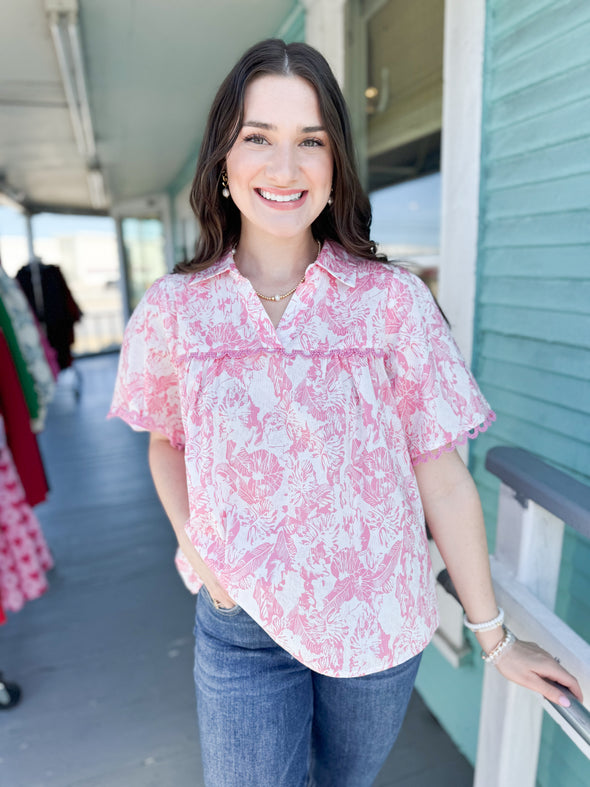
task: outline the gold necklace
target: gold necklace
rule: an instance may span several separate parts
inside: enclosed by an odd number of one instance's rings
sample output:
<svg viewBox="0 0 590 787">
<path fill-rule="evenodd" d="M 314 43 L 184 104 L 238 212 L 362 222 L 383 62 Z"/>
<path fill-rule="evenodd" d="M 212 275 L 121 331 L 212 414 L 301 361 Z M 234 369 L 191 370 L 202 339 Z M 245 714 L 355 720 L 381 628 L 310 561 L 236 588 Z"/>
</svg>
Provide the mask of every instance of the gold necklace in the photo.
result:
<svg viewBox="0 0 590 787">
<path fill-rule="evenodd" d="M 279 294 L 272 296 L 268 296 L 261 293 L 254 289 L 254 291 L 258 297 L 264 300 L 269 301 L 280 301 L 288 297 L 294 293 L 299 285 L 305 280 L 305 276 L 291 289 L 287 292 L 283 294 Z"/>
<path fill-rule="evenodd" d="M 293 288 L 287 292 L 283 294 L 279 294 L 271 296 L 265 295 L 259 292 L 253 287 L 254 291 L 258 297 L 264 300 L 277 302 L 282 300 L 288 297 L 294 293 L 299 285 L 304 282 L 305 278 L 305 274 L 300 281 Z M 316 240 L 318 247 L 318 253 L 316 259 L 318 258 L 321 251 L 321 244 L 319 240 Z"/>
</svg>

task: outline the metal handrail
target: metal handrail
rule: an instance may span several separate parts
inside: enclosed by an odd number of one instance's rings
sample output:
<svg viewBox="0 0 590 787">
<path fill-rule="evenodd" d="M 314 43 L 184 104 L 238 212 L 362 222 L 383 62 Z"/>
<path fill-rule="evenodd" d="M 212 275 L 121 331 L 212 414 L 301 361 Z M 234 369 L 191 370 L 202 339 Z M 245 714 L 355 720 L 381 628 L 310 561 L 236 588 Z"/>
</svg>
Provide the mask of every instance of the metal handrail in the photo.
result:
<svg viewBox="0 0 590 787">
<path fill-rule="evenodd" d="M 521 500 L 530 499 L 560 519 L 567 525 L 586 537 L 590 539 L 590 487 L 584 484 L 525 450 L 517 447 L 499 446 L 489 450 L 486 457 L 485 468 L 496 476 L 505 484 L 513 489 Z"/>
</svg>

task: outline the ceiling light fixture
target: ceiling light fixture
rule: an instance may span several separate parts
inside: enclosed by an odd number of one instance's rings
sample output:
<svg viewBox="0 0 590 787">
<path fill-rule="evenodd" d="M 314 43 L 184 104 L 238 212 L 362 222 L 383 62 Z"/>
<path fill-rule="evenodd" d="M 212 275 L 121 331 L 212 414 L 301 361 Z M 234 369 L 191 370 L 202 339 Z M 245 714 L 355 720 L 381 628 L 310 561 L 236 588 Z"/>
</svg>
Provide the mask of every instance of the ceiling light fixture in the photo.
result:
<svg viewBox="0 0 590 787">
<path fill-rule="evenodd" d="M 48 20 L 61 74 L 75 137 L 80 154 L 91 160 L 97 155 L 88 101 L 85 72 L 81 50 L 78 23 L 78 0 L 45 0 L 45 4 Z"/>
<path fill-rule="evenodd" d="M 94 208 L 103 208 L 106 204 L 106 197 L 103 176 L 97 163 L 97 151 L 89 104 L 87 86 L 80 35 L 78 16 L 78 0 L 45 0 L 45 8 L 59 66 L 76 143 L 79 153 L 84 157 L 87 168 L 87 179 L 91 202 Z"/>
<path fill-rule="evenodd" d="M 103 176 L 100 169 L 89 169 L 87 172 L 87 181 L 91 202 L 93 207 L 98 208 L 104 207 L 106 203 L 106 196 Z"/>
<path fill-rule="evenodd" d="M 90 158 L 96 158 L 96 147 L 89 105 L 83 61 L 78 22 L 69 15 L 67 23 L 67 28 L 76 82 L 82 126 L 86 143 L 87 155 Z"/>
</svg>

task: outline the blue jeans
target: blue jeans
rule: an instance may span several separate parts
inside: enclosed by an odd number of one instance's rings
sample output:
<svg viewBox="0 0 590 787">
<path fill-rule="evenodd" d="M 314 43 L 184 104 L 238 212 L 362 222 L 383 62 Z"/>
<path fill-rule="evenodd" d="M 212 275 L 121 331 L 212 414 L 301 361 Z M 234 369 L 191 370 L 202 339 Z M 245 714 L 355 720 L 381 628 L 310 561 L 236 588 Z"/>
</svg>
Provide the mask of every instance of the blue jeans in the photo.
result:
<svg viewBox="0 0 590 787">
<path fill-rule="evenodd" d="M 229 610 L 216 609 L 204 586 L 197 596 L 195 635 L 195 681 L 202 757 L 206 787 L 370 787 L 386 759 L 396 739 L 404 717 L 420 661 L 421 654 L 392 669 L 357 678 L 334 678 L 321 675 L 304 666 L 273 641 L 256 622 L 237 606 Z"/>
</svg>

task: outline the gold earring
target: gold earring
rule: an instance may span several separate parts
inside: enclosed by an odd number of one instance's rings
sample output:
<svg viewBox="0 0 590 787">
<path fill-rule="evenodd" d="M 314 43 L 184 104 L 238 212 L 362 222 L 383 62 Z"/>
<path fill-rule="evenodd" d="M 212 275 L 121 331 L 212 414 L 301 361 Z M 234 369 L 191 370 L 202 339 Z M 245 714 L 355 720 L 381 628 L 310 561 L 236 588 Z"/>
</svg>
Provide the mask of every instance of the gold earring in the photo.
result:
<svg viewBox="0 0 590 787">
<path fill-rule="evenodd" d="M 223 197 L 229 198 L 230 192 L 228 186 L 228 181 L 227 172 L 228 171 L 224 170 L 221 175 L 222 193 Z"/>
</svg>

